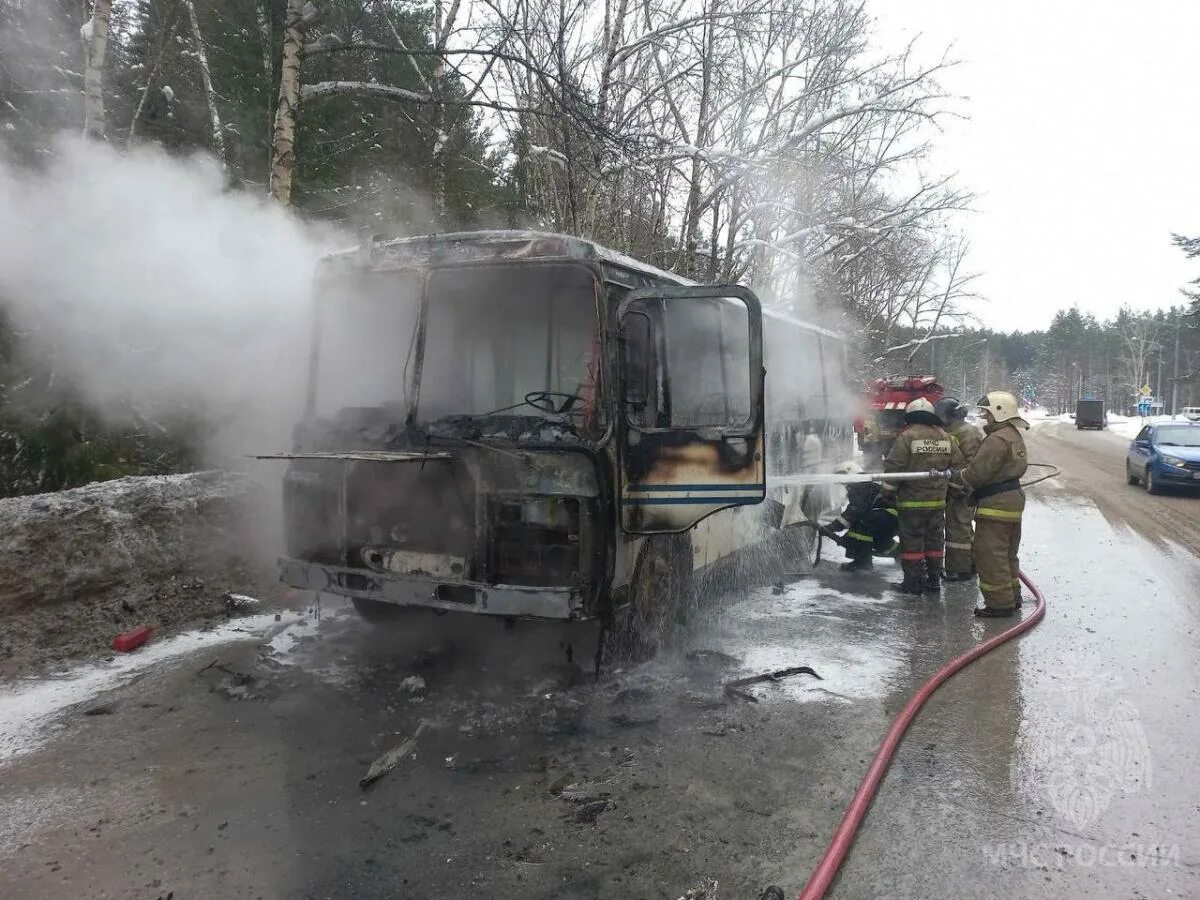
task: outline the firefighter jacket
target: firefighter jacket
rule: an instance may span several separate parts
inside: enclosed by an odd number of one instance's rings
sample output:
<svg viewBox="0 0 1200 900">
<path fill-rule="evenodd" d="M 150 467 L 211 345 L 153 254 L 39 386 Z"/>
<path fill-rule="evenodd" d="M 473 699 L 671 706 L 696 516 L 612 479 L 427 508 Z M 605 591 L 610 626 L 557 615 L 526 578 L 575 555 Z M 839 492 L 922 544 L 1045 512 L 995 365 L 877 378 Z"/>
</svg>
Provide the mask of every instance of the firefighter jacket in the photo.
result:
<svg viewBox="0 0 1200 900">
<path fill-rule="evenodd" d="M 847 484 L 845 488 L 847 495 L 847 506 L 838 518 L 847 528 L 852 528 L 869 512 L 875 508 L 887 508 L 890 504 L 883 496 L 879 485 L 873 482 Z"/>
<path fill-rule="evenodd" d="M 1026 447 L 1018 426 L 1026 423 L 1018 419 L 986 426 L 987 434 L 971 462 L 960 472 L 959 479 L 967 491 L 975 497 L 978 504 L 976 517 L 1019 522 L 1026 501 L 1018 480 L 1027 472 Z"/>
<path fill-rule="evenodd" d="M 949 435 L 957 441 L 965 461 L 969 463 L 974 457 L 985 436 L 982 430 L 977 426 L 971 424 L 962 419 L 957 419 L 945 428 Z"/>
<path fill-rule="evenodd" d="M 884 472 L 920 471 L 958 469 L 965 463 L 961 450 L 940 425 L 918 421 L 905 427 L 897 437 L 884 463 Z M 884 483 L 884 490 L 896 495 L 898 509 L 940 509 L 945 507 L 948 478 L 934 478 L 933 479 Z"/>
</svg>

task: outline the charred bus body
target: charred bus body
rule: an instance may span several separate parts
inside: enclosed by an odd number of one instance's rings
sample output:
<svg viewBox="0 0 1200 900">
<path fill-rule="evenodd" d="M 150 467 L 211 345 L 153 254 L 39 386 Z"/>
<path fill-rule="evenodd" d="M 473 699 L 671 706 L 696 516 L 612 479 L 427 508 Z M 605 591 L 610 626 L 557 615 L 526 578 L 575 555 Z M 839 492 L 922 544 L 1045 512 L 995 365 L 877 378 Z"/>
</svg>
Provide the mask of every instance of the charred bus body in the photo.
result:
<svg viewBox="0 0 1200 900">
<path fill-rule="evenodd" d="M 298 424 L 284 484 L 288 555 L 281 560 L 281 578 L 293 587 L 348 596 L 368 619 L 402 606 L 538 619 L 615 621 L 643 642 L 654 643 L 675 607 L 686 601 L 695 573 L 708 571 L 755 539 L 760 520 L 814 513 L 817 495 L 793 490 L 765 505 L 768 443 L 778 472 L 789 455 L 810 469 L 820 464 L 812 450 L 838 431 L 823 419 L 785 420 L 769 436 L 765 424 L 762 318 L 756 297 L 741 286 L 699 286 L 581 239 L 529 232 L 475 232 L 376 242 L 328 257 L 321 264 L 305 418 Z M 832 334 L 791 322 L 827 345 L 840 361 L 842 349 Z"/>
</svg>

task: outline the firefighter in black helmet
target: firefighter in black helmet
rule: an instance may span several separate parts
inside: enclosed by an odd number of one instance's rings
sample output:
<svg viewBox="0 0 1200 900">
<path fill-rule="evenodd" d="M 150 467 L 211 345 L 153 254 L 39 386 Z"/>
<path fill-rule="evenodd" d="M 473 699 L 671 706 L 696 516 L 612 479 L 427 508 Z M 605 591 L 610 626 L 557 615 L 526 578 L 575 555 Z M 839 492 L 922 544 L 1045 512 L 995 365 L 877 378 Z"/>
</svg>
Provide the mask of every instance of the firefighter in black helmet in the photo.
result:
<svg viewBox="0 0 1200 900">
<path fill-rule="evenodd" d="M 852 572 L 870 570 L 873 566 L 873 555 L 891 555 L 899 549 L 895 538 L 898 528 L 898 514 L 893 502 L 884 496 L 878 484 L 872 481 L 846 484 L 847 506 L 828 528 L 834 532 L 846 532 L 840 541 L 849 560 L 840 566 L 840 570 Z M 846 461 L 834 467 L 834 474 L 855 475 L 863 473 L 862 467 L 852 461 Z"/>
</svg>

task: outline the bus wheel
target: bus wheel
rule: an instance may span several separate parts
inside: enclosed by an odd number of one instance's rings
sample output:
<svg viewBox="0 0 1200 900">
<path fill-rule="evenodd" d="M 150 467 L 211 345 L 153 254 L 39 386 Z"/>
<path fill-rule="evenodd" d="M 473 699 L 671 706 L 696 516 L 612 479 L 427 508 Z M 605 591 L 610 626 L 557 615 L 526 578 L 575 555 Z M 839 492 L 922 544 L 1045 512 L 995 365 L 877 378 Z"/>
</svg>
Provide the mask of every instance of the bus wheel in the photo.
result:
<svg viewBox="0 0 1200 900">
<path fill-rule="evenodd" d="M 650 538 L 640 557 L 630 589 L 630 601 L 615 631 L 618 653 L 638 660 L 653 657 L 664 641 L 671 626 L 679 617 L 690 600 L 692 590 L 690 537 L 686 535 Z"/>
</svg>

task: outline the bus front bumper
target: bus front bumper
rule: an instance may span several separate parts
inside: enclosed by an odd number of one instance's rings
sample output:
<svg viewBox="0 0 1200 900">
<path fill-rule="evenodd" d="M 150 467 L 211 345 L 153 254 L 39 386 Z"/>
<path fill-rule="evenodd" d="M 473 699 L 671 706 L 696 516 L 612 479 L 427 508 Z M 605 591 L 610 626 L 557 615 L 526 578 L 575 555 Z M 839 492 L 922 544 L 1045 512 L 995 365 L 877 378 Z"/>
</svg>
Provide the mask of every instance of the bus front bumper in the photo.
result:
<svg viewBox="0 0 1200 900">
<path fill-rule="evenodd" d="M 537 587 L 460 582 L 451 583 L 404 575 L 382 574 L 368 570 L 316 564 L 287 557 L 279 558 L 280 580 L 293 588 L 336 594 L 348 597 L 398 605 L 461 612 L 472 612 L 486 615 L 571 620 L 586 618 L 582 594 L 574 587 Z"/>
</svg>

